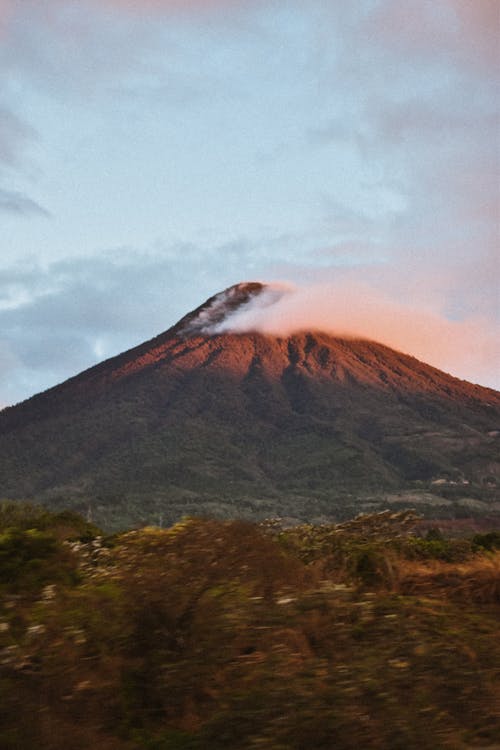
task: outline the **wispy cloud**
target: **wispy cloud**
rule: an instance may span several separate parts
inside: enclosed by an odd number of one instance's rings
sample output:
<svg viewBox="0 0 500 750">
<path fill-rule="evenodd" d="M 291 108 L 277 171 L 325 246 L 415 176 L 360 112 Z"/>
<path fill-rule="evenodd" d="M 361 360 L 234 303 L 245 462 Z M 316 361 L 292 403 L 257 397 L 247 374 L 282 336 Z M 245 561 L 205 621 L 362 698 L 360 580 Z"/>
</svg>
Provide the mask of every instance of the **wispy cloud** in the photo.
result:
<svg viewBox="0 0 500 750">
<path fill-rule="evenodd" d="M 386 46 L 404 54 L 419 55 L 426 60 L 430 57 L 448 61 L 453 58 L 458 64 L 466 63 L 493 69 L 498 65 L 499 8 L 497 0 L 444 0 L 438 4 L 430 0 L 422 0 L 418 3 L 402 3 L 397 0 L 384 0 L 384 2 L 374 4 L 372 12 L 368 15 L 364 28 L 367 38 L 376 35 Z"/>
<path fill-rule="evenodd" d="M 234 11 L 240 8 L 250 8 L 253 6 L 258 5 L 264 0 L 143 0 L 140 6 L 133 0 L 104 0 L 104 4 L 129 10 L 135 13 L 150 9 L 162 12 L 203 13 L 211 12 L 219 10 L 230 11 Z M 102 4 L 102 0 L 89 0 L 90 3 L 97 3 Z"/>
<path fill-rule="evenodd" d="M 23 193 L 18 191 L 10 191 L 0 188 L 0 212 L 4 212 L 25 215 L 41 215 L 49 218 L 50 213 L 38 203 Z"/>
<path fill-rule="evenodd" d="M 13 113 L 9 108 L 0 106 L 0 162 L 5 165 L 14 166 L 19 163 L 20 154 L 27 145 L 31 141 L 36 137 L 34 130 Z"/>
<path fill-rule="evenodd" d="M 24 263 L 0 269 L 0 402 L 12 403 L 59 382 L 107 357 L 117 354 L 165 330 L 220 288 L 238 280 L 238 273 L 247 273 L 252 262 L 252 248 L 242 243 L 204 248 L 188 245 L 165 247 L 160 251 L 144 254 L 125 248 L 102 253 L 96 256 L 72 258 L 43 265 L 25 259 Z"/>
<path fill-rule="evenodd" d="M 7 185 L 10 177 L 22 172 L 24 155 L 28 146 L 36 137 L 35 131 L 25 123 L 9 109 L 5 107 L 0 107 L 0 212 L 23 216 L 36 215 L 49 217 L 49 213 L 45 208 L 23 191 L 10 189 Z"/>
</svg>

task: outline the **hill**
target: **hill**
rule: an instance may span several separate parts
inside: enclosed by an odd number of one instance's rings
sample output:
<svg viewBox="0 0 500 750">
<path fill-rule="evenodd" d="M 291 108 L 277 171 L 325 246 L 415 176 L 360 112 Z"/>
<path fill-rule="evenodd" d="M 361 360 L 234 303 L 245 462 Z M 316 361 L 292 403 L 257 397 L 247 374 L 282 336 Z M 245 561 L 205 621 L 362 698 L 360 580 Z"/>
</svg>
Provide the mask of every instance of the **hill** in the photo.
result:
<svg viewBox="0 0 500 750">
<path fill-rule="evenodd" d="M 239 284 L 211 298 L 168 331 L 0 414 L 0 473 L 3 496 L 74 507 L 111 528 L 146 522 L 173 522 L 184 514 L 259 518 L 275 515 L 297 520 L 343 519 L 363 511 L 414 506 L 431 518 L 474 518 L 484 524 L 500 515 L 500 460 L 499 456 L 500 392 L 462 381 L 402 353 L 372 341 L 335 337 L 319 331 L 301 332 L 284 338 L 256 333 L 217 333 L 219 325 L 266 288 L 259 283 Z"/>
</svg>

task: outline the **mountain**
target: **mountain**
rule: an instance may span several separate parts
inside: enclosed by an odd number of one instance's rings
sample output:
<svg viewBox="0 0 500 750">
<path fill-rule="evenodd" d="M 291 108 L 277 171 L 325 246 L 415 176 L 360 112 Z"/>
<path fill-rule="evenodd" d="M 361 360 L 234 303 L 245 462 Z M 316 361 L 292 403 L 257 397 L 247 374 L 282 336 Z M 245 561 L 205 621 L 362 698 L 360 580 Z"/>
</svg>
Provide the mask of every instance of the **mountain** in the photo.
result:
<svg viewBox="0 0 500 750">
<path fill-rule="evenodd" d="M 186 514 L 261 518 L 275 515 L 306 520 L 344 519 L 362 511 L 413 506 L 430 518 L 477 519 L 483 523 L 500 523 L 500 392 L 465 382 L 377 342 L 337 337 L 315 330 L 281 337 L 252 333 L 223 332 L 232 315 L 270 293 L 268 286 L 258 283 L 241 283 L 219 293 L 156 338 L 104 362 L 31 399 L 0 412 L 0 496 L 32 500 L 92 513 L 93 519 L 111 528 L 134 523 L 169 523 Z"/>
</svg>

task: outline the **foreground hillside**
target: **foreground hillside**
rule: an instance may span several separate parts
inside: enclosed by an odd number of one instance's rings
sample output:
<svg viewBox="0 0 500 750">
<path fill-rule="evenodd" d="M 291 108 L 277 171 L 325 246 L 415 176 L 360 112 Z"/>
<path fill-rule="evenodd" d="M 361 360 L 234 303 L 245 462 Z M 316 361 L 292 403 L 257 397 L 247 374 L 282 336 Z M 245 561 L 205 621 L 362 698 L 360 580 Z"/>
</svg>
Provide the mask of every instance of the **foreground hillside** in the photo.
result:
<svg viewBox="0 0 500 750">
<path fill-rule="evenodd" d="M 500 392 L 461 381 L 411 357 L 374 342 L 341 338 L 315 331 L 299 333 L 284 338 L 253 333 L 221 333 L 213 328 L 263 289 L 261 284 L 243 284 L 217 295 L 160 336 L 101 364 L 30 400 L 0 412 L 0 475 L 3 497 L 27 499 L 88 512 L 103 526 L 115 529 L 160 522 L 172 523 L 184 515 L 260 519 L 273 515 L 304 521 L 339 520 L 383 508 L 416 507 L 429 518 L 485 520 L 493 526 L 500 522 Z"/>
<path fill-rule="evenodd" d="M 167 530 L 149 528 L 106 537 L 72 513 L 52 514 L 22 505 L 5 504 L 0 507 L 0 746 L 6 750 L 223 750 L 333 750 L 366 748 L 424 750 L 497 747 L 500 740 L 500 557 L 498 532 L 450 541 L 431 531 L 423 538 L 412 536 L 413 514 L 380 514 L 337 526 L 282 528 L 277 524 L 187 520 Z"/>
</svg>

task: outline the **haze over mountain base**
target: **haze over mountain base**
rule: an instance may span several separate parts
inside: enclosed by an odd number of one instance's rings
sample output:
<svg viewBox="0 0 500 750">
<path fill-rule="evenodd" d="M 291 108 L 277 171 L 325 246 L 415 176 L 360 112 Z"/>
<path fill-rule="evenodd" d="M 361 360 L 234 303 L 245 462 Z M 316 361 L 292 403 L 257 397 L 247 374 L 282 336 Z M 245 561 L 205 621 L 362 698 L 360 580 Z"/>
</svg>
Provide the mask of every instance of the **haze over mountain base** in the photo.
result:
<svg viewBox="0 0 500 750">
<path fill-rule="evenodd" d="M 484 524 L 500 521 L 500 393 L 459 380 L 413 358 L 377 343 L 314 331 L 281 336 L 250 332 L 241 333 L 219 332 L 259 294 L 280 294 L 258 283 L 239 284 L 214 297 L 163 334 L 18 405 L 0 412 L 0 472 L 4 497 L 30 499 L 90 512 L 93 518 L 108 527 L 121 527 L 135 523 L 170 523 L 185 515 L 260 518 L 278 515 L 291 520 L 337 520 L 383 508 L 414 507 L 427 517 Z"/>
</svg>

